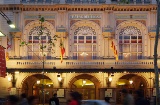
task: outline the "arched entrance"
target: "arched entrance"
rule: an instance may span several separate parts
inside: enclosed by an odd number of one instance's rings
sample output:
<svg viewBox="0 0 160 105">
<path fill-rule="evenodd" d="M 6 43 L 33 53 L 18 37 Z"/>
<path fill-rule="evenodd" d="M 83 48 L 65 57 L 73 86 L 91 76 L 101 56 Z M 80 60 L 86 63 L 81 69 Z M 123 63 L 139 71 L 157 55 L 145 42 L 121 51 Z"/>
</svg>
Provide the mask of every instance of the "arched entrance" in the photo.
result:
<svg viewBox="0 0 160 105">
<path fill-rule="evenodd" d="M 52 96 L 53 92 L 53 83 L 51 79 L 45 75 L 44 76 L 41 74 L 35 74 L 30 76 L 29 76 L 23 81 L 22 86 L 22 92 L 27 94 L 29 96 L 34 95 L 39 97 L 39 102 L 41 103 L 43 102 L 42 98 L 43 100 L 42 91 L 43 87 L 41 86 L 44 86 L 44 93 L 45 103 L 48 103 L 50 97 Z"/>
<path fill-rule="evenodd" d="M 122 99 L 123 97 L 121 93 L 121 91 L 123 88 L 127 89 L 129 93 L 133 95 L 135 90 L 139 90 L 143 91 L 144 95 L 144 97 L 147 93 L 146 94 L 147 90 L 146 92 L 147 88 L 147 84 L 146 80 L 142 77 L 138 75 L 134 74 L 127 74 L 125 75 L 120 78 L 119 79 L 117 83 L 117 88 L 116 97 L 117 95 L 116 100 L 117 104 L 121 104 L 122 103 Z"/>
<path fill-rule="evenodd" d="M 69 85 L 71 90 L 73 91 L 77 91 L 81 93 L 83 97 L 84 100 L 91 99 L 99 99 L 99 90 L 98 90 L 100 86 L 100 83 L 97 78 L 91 75 L 86 74 L 83 74 L 79 75 L 75 77 L 71 80 Z"/>
</svg>

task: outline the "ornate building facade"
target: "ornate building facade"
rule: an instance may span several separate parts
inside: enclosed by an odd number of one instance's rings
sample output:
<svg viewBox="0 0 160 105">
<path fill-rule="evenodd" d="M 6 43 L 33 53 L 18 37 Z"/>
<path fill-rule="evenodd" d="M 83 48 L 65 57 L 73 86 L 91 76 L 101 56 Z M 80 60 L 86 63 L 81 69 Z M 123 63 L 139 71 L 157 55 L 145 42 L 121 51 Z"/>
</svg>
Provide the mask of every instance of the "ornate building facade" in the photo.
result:
<svg viewBox="0 0 160 105">
<path fill-rule="evenodd" d="M 7 25 L 5 20 L 1 16 L 0 28 L 7 36 L 0 38 L 0 44 L 6 48 L 6 55 L 8 55 L 9 60 L 6 61 L 7 67 L 7 76 L 4 78 L 0 78 L 1 80 L 0 92 L 2 97 L 8 94 L 21 94 L 23 91 L 29 95 L 38 95 L 42 102 L 42 85 L 43 83 L 46 103 L 53 94 L 57 92 L 61 102 L 65 102 L 68 97 L 68 93 L 73 89 L 82 93 L 84 99 L 104 99 L 105 96 L 111 97 L 113 103 L 117 104 L 121 103 L 122 96 L 120 91 L 123 87 L 129 89 L 130 93 L 138 89 L 143 89 L 145 95 L 150 97 L 154 96 L 154 69 L 153 60 L 156 23 L 157 8 L 155 0 L 148 1 L 146 0 L 123 1 L 112 0 L 114 1 L 106 0 L 59 0 L 61 1 L 53 0 L 5 0 L 0 2 L 0 10 L 4 12 L 16 25 L 16 29 L 10 29 Z M 43 16 L 45 20 L 43 23 L 43 34 L 40 41 L 36 38 L 39 34 L 40 23 L 39 16 Z M 54 35 L 58 35 L 57 41 L 55 43 L 55 47 L 51 47 L 48 42 Z M 65 51 L 62 64 L 60 58 L 61 54 L 60 43 L 63 40 Z M 45 55 L 45 59 L 42 58 L 42 52 L 39 45 L 43 44 L 47 48 L 44 51 Z M 20 47 L 22 41 L 28 42 L 27 46 Z M 158 60 L 158 66 L 160 63 Z"/>
</svg>

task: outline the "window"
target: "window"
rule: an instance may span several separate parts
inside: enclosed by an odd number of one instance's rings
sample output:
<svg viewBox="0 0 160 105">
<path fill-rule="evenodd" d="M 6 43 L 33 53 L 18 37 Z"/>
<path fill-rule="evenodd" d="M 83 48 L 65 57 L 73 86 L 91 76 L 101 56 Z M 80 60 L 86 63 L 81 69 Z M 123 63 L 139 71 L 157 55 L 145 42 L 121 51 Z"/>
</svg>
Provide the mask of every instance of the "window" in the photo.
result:
<svg viewBox="0 0 160 105">
<path fill-rule="evenodd" d="M 28 40 L 29 43 L 28 48 L 28 58 L 31 59 L 37 59 L 38 56 L 41 56 L 45 54 L 49 60 L 51 57 L 51 53 L 52 45 L 49 45 L 48 42 L 51 38 L 50 33 L 51 35 L 51 33 L 49 29 L 46 28 L 48 27 L 43 27 L 43 35 L 40 35 L 39 37 L 40 31 L 40 26 L 35 26 L 37 27 L 32 28 L 29 33 Z M 47 47 L 45 48 L 44 49 L 44 54 L 42 54 L 42 50 L 40 48 L 42 45 L 43 42 L 43 46 Z"/>
<path fill-rule="evenodd" d="M 79 27 L 75 30 L 74 35 L 74 39 L 73 54 L 73 58 L 76 59 L 96 59 L 97 51 L 97 38 L 95 30 L 91 27 L 87 26 L 81 26 L 83 27 Z"/>
<path fill-rule="evenodd" d="M 133 60 L 136 59 L 142 59 L 142 36 L 141 31 L 137 28 L 133 26 L 129 26 L 125 27 L 120 31 L 119 36 L 119 59 Z"/>
</svg>

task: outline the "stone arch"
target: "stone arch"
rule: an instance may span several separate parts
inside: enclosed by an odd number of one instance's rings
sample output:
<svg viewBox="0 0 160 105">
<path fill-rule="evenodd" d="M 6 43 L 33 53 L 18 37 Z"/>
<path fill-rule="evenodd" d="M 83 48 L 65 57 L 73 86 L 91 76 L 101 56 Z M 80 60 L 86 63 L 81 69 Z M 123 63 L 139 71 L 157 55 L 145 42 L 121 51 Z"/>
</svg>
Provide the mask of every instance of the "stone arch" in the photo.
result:
<svg viewBox="0 0 160 105">
<path fill-rule="evenodd" d="M 115 34 L 115 42 L 114 40 L 115 46 L 117 46 L 118 53 L 119 51 L 118 45 L 119 47 L 118 43 L 119 39 L 118 41 L 119 37 L 119 32 L 124 28 L 128 26 L 133 26 L 140 30 L 140 31 L 142 35 L 142 44 L 143 48 L 142 46 L 142 51 L 145 51 L 147 48 L 148 47 L 144 44 L 149 42 L 147 42 L 149 38 L 148 34 L 148 30 L 146 26 L 142 23 L 138 21 L 132 20 L 129 20 L 125 21 L 121 23 L 116 27 Z M 147 56 L 147 53 L 143 53 L 143 56 Z"/>
<path fill-rule="evenodd" d="M 74 33 L 77 28 L 78 30 L 78 27 L 83 27 L 84 26 L 91 27 L 91 29 L 95 30 L 95 32 L 97 36 L 97 40 L 101 40 L 102 41 L 98 41 L 96 42 L 97 46 L 97 51 L 100 51 L 98 50 L 102 51 L 100 49 L 101 49 L 105 46 L 102 44 L 104 41 L 104 39 L 102 35 L 102 31 L 100 26 L 95 22 L 87 20 L 80 20 L 82 21 L 78 21 L 71 26 L 69 32 L 69 41 L 70 39 L 69 45 L 72 46 L 74 42 L 74 38 L 72 37 L 74 37 Z M 71 47 L 70 46 L 70 51 L 73 52 L 73 48 Z M 100 54 L 102 53 L 97 53 Z M 99 56 L 101 55 L 96 55 Z"/>
<path fill-rule="evenodd" d="M 25 93 L 29 95 L 29 96 L 32 95 L 32 87 L 36 82 L 38 79 L 42 79 L 42 74 L 38 73 L 36 74 L 32 74 L 27 76 L 23 79 L 21 84 L 22 86 L 22 93 Z M 52 80 L 49 76 L 45 75 L 44 74 L 44 79 L 48 79 Z"/>
<path fill-rule="evenodd" d="M 138 77 L 139 80 L 143 80 L 141 81 L 143 82 L 145 86 L 144 86 L 146 89 L 149 85 L 145 77 L 144 76 L 132 73 L 128 74 L 125 74 L 120 77 L 119 77 L 118 81 L 120 79 L 124 79 L 124 78 L 128 79 L 134 77 Z M 137 83 L 137 82 L 136 81 L 136 83 Z"/>
<path fill-rule="evenodd" d="M 72 84 L 76 81 L 80 79 L 87 79 L 93 82 L 95 86 L 96 95 L 96 99 L 99 99 L 99 90 L 98 90 L 101 86 L 101 82 L 94 76 L 87 74 L 81 74 L 79 75 L 78 75 L 72 78 L 69 82 L 69 86 L 71 89 Z"/>
<path fill-rule="evenodd" d="M 24 28 L 23 33 L 23 38 L 26 39 L 27 39 L 27 36 L 29 32 L 33 27 L 40 26 L 40 24 L 39 20 L 34 20 L 36 21 L 32 21 L 27 24 Z M 54 28 L 53 24 L 49 23 L 51 22 L 45 21 L 44 20 L 43 24 L 46 28 L 47 26 L 47 29 L 49 29 L 51 33 L 51 35 L 54 35 L 55 33 L 55 26 Z"/>
<path fill-rule="evenodd" d="M 127 26 L 134 26 L 138 28 L 139 30 L 140 28 L 140 30 L 143 35 L 147 35 L 148 30 L 146 26 L 143 24 L 141 22 L 132 20 L 127 20 L 129 21 L 125 21 L 121 23 L 116 27 L 115 34 L 115 39 L 118 39 L 118 35 L 121 30 L 122 29 Z M 116 43 L 116 42 L 115 41 L 115 43 Z"/>
</svg>

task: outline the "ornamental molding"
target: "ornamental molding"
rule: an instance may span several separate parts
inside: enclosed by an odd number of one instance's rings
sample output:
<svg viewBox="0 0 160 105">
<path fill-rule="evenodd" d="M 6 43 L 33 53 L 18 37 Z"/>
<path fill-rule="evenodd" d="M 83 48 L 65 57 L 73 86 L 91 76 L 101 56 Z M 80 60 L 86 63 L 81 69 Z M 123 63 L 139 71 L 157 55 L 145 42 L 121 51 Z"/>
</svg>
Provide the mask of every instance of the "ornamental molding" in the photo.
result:
<svg viewBox="0 0 160 105">
<path fill-rule="evenodd" d="M 96 5 L 80 5 L 82 4 L 76 5 L 61 4 L 49 5 L 31 5 L 15 4 L 1 4 L 0 6 L 0 10 L 5 11 L 11 11 L 15 12 L 26 11 L 152 11 L 157 10 L 157 5 L 153 4 L 147 5 L 120 5 L 112 4 Z"/>
</svg>

